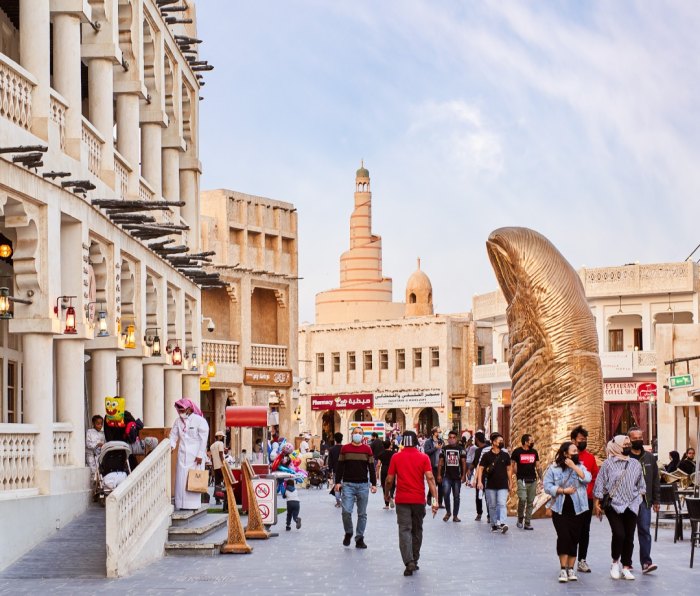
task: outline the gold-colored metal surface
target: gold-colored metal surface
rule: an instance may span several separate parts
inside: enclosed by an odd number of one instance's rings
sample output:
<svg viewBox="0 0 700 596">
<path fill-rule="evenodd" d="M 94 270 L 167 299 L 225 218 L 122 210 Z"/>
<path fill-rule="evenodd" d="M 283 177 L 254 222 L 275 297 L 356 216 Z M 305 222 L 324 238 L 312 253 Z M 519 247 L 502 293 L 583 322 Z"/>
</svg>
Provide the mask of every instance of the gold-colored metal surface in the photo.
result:
<svg viewBox="0 0 700 596">
<path fill-rule="evenodd" d="M 571 430 L 581 424 L 589 431 L 588 449 L 599 458 L 604 457 L 604 421 L 602 376 L 595 322 L 578 274 L 555 247 L 544 236 L 528 228 L 508 227 L 493 231 L 487 242 L 488 255 L 507 303 L 507 319 L 509 330 L 509 348 L 508 359 L 512 384 L 512 397 L 510 434 L 512 446 L 519 446 L 521 434 L 533 434 L 543 465 L 551 462 L 560 444 L 569 438 Z"/>
</svg>

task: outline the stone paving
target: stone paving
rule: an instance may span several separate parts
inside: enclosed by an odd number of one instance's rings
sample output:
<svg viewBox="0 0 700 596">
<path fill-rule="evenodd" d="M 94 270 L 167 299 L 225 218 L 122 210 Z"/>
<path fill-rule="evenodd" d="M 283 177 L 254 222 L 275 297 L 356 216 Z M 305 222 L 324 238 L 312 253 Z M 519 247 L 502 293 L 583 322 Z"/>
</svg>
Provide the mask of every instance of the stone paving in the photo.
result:
<svg viewBox="0 0 700 596">
<path fill-rule="evenodd" d="M 17 565 L 0 575 L 0 594 L 171 594 L 240 594 L 325 595 L 352 591 L 356 594 L 426 594 L 432 592 L 459 594 L 590 594 L 594 593 L 643 594 L 673 593 L 680 595 L 700 594 L 700 559 L 694 569 L 689 569 L 689 539 L 674 545 L 671 528 L 659 528 L 659 541 L 653 545 L 652 556 L 660 569 L 651 576 L 639 576 L 635 582 L 614 581 L 609 576 L 609 528 L 605 520 L 601 523 L 594 519 L 589 560 L 594 573 L 581 575 L 577 583 L 557 584 L 558 564 L 555 553 L 555 536 L 550 519 L 534 520 L 535 532 L 524 532 L 515 528 L 514 520 L 507 535 L 491 534 L 487 523 L 474 521 L 473 490 L 462 488 L 462 523 L 442 522 L 443 509 L 434 520 L 429 512 L 424 523 L 424 541 L 419 570 L 413 577 L 404 577 L 397 541 L 397 531 L 394 511 L 383 511 L 383 501 L 379 494 L 371 496 L 366 536 L 367 550 L 342 547 L 343 533 L 339 512 L 327 491 L 301 490 L 302 530 L 284 531 L 283 519 L 274 528 L 280 535 L 267 541 L 252 542 L 255 549 L 251 555 L 224 555 L 213 557 L 167 557 L 125 579 L 113 580 L 79 577 L 54 577 L 41 579 L 42 571 L 65 565 L 72 552 L 58 548 L 52 553 L 44 549 L 43 561 L 36 555 L 29 565 Z"/>
</svg>

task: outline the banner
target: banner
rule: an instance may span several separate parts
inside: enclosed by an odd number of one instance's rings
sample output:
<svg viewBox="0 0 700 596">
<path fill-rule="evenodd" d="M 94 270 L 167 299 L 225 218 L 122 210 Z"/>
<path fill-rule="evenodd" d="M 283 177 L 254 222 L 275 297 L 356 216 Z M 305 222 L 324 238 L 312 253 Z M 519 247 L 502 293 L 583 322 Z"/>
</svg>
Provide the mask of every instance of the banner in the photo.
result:
<svg viewBox="0 0 700 596">
<path fill-rule="evenodd" d="M 375 395 L 375 407 L 380 408 L 404 408 L 427 407 L 438 407 L 442 406 L 442 395 L 441 390 L 416 391 L 411 391 L 389 392 L 379 393 Z"/>
<path fill-rule="evenodd" d="M 374 406 L 373 394 L 340 394 L 338 395 L 321 395 L 311 396 L 311 410 L 323 410 L 372 409 Z"/>
<path fill-rule="evenodd" d="M 650 399 L 655 399 L 657 395 L 657 385 L 652 382 L 603 382 L 604 396 L 604 401 L 608 402 L 647 401 Z"/>
</svg>

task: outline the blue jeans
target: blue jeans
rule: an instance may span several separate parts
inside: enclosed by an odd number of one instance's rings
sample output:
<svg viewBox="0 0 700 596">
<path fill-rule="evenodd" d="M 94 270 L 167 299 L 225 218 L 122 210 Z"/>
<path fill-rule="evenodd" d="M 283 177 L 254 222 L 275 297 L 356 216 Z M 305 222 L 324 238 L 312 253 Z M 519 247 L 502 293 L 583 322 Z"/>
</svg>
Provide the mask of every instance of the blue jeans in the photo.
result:
<svg viewBox="0 0 700 596">
<path fill-rule="evenodd" d="M 460 498 L 461 480 L 460 478 L 454 479 L 443 477 L 442 484 L 443 500 L 447 515 L 451 515 L 451 507 L 450 496 L 453 495 L 454 499 L 454 515 L 457 516 L 459 512 L 460 504 Z"/>
<path fill-rule="evenodd" d="M 485 495 L 492 525 L 505 524 L 507 519 L 506 505 L 508 493 L 508 489 L 491 489 L 487 488 L 485 491 Z"/>
<path fill-rule="evenodd" d="M 369 482 L 357 483 L 343 482 L 341 495 L 342 505 L 342 518 L 344 529 L 346 534 L 353 534 L 352 513 L 354 503 L 357 502 L 357 527 L 355 533 L 356 540 L 363 537 L 367 521 L 367 508 L 369 496 Z"/>
<path fill-rule="evenodd" d="M 651 520 L 651 514 L 652 508 L 646 505 L 646 504 L 643 500 L 638 510 L 637 525 L 638 537 L 640 556 L 640 562 L 642 566 L 653 562 L 650 555 L 652 542 L 650 530 Z"/>
</svg>

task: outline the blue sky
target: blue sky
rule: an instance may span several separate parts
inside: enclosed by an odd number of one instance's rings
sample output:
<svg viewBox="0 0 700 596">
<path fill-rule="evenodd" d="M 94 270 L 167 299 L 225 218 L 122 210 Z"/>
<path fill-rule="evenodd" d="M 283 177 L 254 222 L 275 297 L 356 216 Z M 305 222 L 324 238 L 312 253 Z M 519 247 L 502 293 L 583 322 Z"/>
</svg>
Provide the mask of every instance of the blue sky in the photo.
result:
<svg viewBox="0 0 700 596">
<path fill-rule="evenodd" d="M 693 2 L 506 2 L 469 2 L 462 0 L 286 0 L 253 2 L 201 0 L 197 3 L 201 55 L 216 66 L 207 76 L 200 111 L 202 189 L 227 188 L 295 203 L 299 212 L 300 320 L 313 321 L 315 293 L 338 285 L 338 256 L 347 248 L 349 217 L 353 204 L 354 174 L 362 157 L 372 176 L 374 232 L 383 237 L 385 275 L 394 278 L 394 300 L 402 300 L 406 281 L 419 257 L 432 281 L 436 310 L 441 313 L 469 311 L 473 294 L 494 290 L 497 284 L 486 255 L 485 242 L 492 229 L 508 225 L 530 226 L 547 236 L 576 267 L 683 260 L 700 241 L 700 60 L 700 5 Z"/>
</svg>

